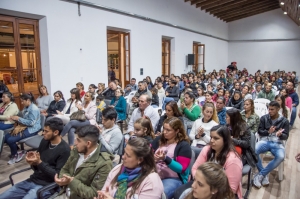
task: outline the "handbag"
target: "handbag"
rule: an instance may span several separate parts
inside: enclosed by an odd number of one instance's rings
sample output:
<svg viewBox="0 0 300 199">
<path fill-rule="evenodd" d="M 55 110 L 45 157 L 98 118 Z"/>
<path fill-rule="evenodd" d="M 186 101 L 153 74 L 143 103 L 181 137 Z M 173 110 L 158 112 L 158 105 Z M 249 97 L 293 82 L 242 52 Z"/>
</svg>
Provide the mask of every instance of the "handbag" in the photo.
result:
<svg viewBox="0 0 300 199">
<path fill-rule="evenodd" d="M 83 110 L 78 110 L 78 111 L 71 114 L 70 116 L 70 120 L 72 120 L 85 121 L 86 119 L 85 115 L 85 111 Z"/>
<path fill-rule="evenodd" d="M 16 124 L 18 123 L 15 123 L 14 128 L 10 133 L 12 136 L 17 136 L 20 132 L 21 134 L 22 137 L 22 132 L 28 127 L 25 125 L 20 123 Z"/>
</svg>

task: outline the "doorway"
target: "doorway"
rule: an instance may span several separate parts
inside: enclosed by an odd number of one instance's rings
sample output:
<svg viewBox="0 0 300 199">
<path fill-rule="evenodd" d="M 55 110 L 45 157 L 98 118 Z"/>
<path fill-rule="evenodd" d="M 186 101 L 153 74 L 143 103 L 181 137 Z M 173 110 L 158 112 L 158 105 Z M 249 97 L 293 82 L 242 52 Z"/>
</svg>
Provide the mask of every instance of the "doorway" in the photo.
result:
<svg viewBox="0 0 300 199">
<path fill-rule="evenodd" d="M 120 86 L 124 88 L 124 87 L 130 83 L 130 34 L 129 32 L 125 32 L 112 30 L 107 30 L 107 56 L 108 63 L 107 61 L 108 71 L 108 82 L 112 81 L 113 80 L 118 79 L 121 85 Z"/>
<path fill-rule="evenodd" d="M 168 75 L 169 77 L 170 73 L 170 49 L 171 43 L 170 39 L 167 39 L 163 38 L 162 41 L 162 73 L 160 74 L 164 75 Z"/>
<path fill-rule="evenodd" d="M 35 98 L 39 95 L 38 87 L 42 82 L 42 78 L 40 58 L 40 50 L 38 26 L 38 21 L 34 20 L 0 15 L 0 81 L 6 85 L 15 98 L 15 101 L 20 109 L 22 108 L 19 97 L 23 93 L 33 92 Z"/>
</svg>

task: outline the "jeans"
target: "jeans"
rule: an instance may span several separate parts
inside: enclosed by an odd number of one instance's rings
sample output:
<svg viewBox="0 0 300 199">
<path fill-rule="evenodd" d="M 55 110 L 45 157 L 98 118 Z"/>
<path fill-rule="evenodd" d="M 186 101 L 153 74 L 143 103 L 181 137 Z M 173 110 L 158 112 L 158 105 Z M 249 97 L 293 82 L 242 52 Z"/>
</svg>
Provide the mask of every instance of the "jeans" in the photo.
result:
<svg viewBox="0 0 300 199">
<path fill-rule="evenodd" d="M 5 136 L 5 144 L 6 142 L 9 146 L 11 151 L 11 155 L 12 157 L 17 154 L 18 147 L 16 143 L 21 140 L 25 138 L 27 138 L 35 135 L 40 131 L 38 131 L 34 133 L 29 133 L 28 128 L 26 128 L 23 132 L 18 134 L 19 135 L 13 136 L 9 133 L 8 132 Z"/>
<path fill-rule="evenodd" d="M 68 141 L 70 146 L 73 146 L 74 145 L 75 133 L 75 132 L 78 127 L 87 126 L 85 125 L 90 125 L 90 124 L 89 120 L 82 121 L 74 120 L 69 120 L 71 121 L 67 123 L 64 127 L 62 132 L 61 133 L 62 138 L 64 136 L 68 133 Z"/>
<path fill-rule="evenodd" d="M 164 193 L 165 193 L 167 198 L 170 199 L 172 199 L 174 197 L 174 193 L 177 188 L 183 184 L 181 180 L 178 178 L 165 178 L 167 179 L 163 179 L 162 181 L 164 189 Z"/>
<path fill-rule="evenodd" d="M 7 190 L 4 193 L 0 194 L 0 199 L 37 199 L 37 195 L 36 194 L 39 189 L 43 187 L 42 185 L 38 185 L 32 182 L 28 179 L 27 180 L 20 182 L 11 187 Z M 44 191 L 43 198 L 47 198 L 51 195 L 49 191 L 45 192 Z"/>
<path fill-rule="evenodd" d="M 174 98 L 169 97 L 165 97 L 163 100 L 162 110 L 165 110 L 165 107 L 167 103 L 171 101 L 175 101 Z"/>
<path fill-rule="evenodd" d="M 297 112 L 297 107 L 292 107 L 292 111 L 291 116 L 290 124 L 292 127 L 296 118 Z"/>
<path fill-rule="evenodd" d="M 7 124 L 0 122 L 0 130 L 5 130 L 13 127 L 15 125 L 13 124 Z"/>
<path fill-rule="evenodd" d="M 260 141 L 256 143 L 255 152 L 257 154 L 258 158 L 258 162 L 256 165 L 260 174 L 264 176 L 268 175 L 270 172 L 280 165 L 280 163 L 284 160 L 285 154 L 285 150 L 283 144 L 277 142 L 267 141 Z M 273 154 L 274 158 L 271 162 L 269 162 L 267 166 L 264 168 L 262 164 L 262 161 L 259 155 L 266 152 L 269 151 Z"/>
</svg>

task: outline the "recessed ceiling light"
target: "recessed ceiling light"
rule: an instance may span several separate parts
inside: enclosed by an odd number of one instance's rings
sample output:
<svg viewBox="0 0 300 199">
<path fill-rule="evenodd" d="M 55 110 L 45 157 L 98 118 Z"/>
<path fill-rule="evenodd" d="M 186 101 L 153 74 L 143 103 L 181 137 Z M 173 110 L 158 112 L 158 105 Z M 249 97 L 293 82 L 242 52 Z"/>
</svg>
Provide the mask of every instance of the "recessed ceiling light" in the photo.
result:
<svg viewBox="0 0 300 199">
<path fill-rule="evenodd" d="M 3 28 L 8 28 L 8 26 L 0 26 Z"/>
<path fill-rule="evenodd" d="M 288 13 L 286 12 L 282 13 L 286 15 Z"/>
<path fill-rule="evenodd" d="M 282 5 L 284 5 L 284 2 L 279 3 Z"/>
</svg>

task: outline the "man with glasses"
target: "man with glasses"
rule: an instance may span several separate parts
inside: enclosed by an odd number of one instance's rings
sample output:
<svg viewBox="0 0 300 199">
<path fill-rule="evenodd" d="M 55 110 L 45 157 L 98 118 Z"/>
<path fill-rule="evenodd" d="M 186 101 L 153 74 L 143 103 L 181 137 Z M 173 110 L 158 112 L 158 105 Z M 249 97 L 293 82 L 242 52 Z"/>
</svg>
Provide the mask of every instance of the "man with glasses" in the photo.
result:
<svg viewBox="0 0 300 199">
<path fill-rule="evenodd" d="M 112 80 L 109 84 L 109 87 L 105 89 L 102 93 L 103 96 L 104 94 L 105 99 L 112 100 L 113 97 L 115 97 L 115 92 L 117 88 L 117 86 L 115 82 L 113 81 Z"/>
<path fill-rule="evenodd" d="M 17 198 L 24 198 L 37 199 L 37 191 L 44 186 L 48 185 L 54 182 L 54 178 L 55 174 L 59 173 L 61 169 L 64 165 L 68 159 L 70 154 L 70 148 L 68 144 L 61 138 L 60 134 L 63 128 L 63 123 L 61 119 L 57 118 L 53 118 L 45 122 L 43 133 L 43 138 L 41 142 L 37 151 L 29 151 L 26 155 L 26 162 L 32 167 L 33 173 L 27 180 L 20 182 L 11 187 L 0 195 L 0 199 Z M 46 191 L 43 196 L 43 198 L 47 198 L 52 194 L 48 191 Z"/>
</svg>

